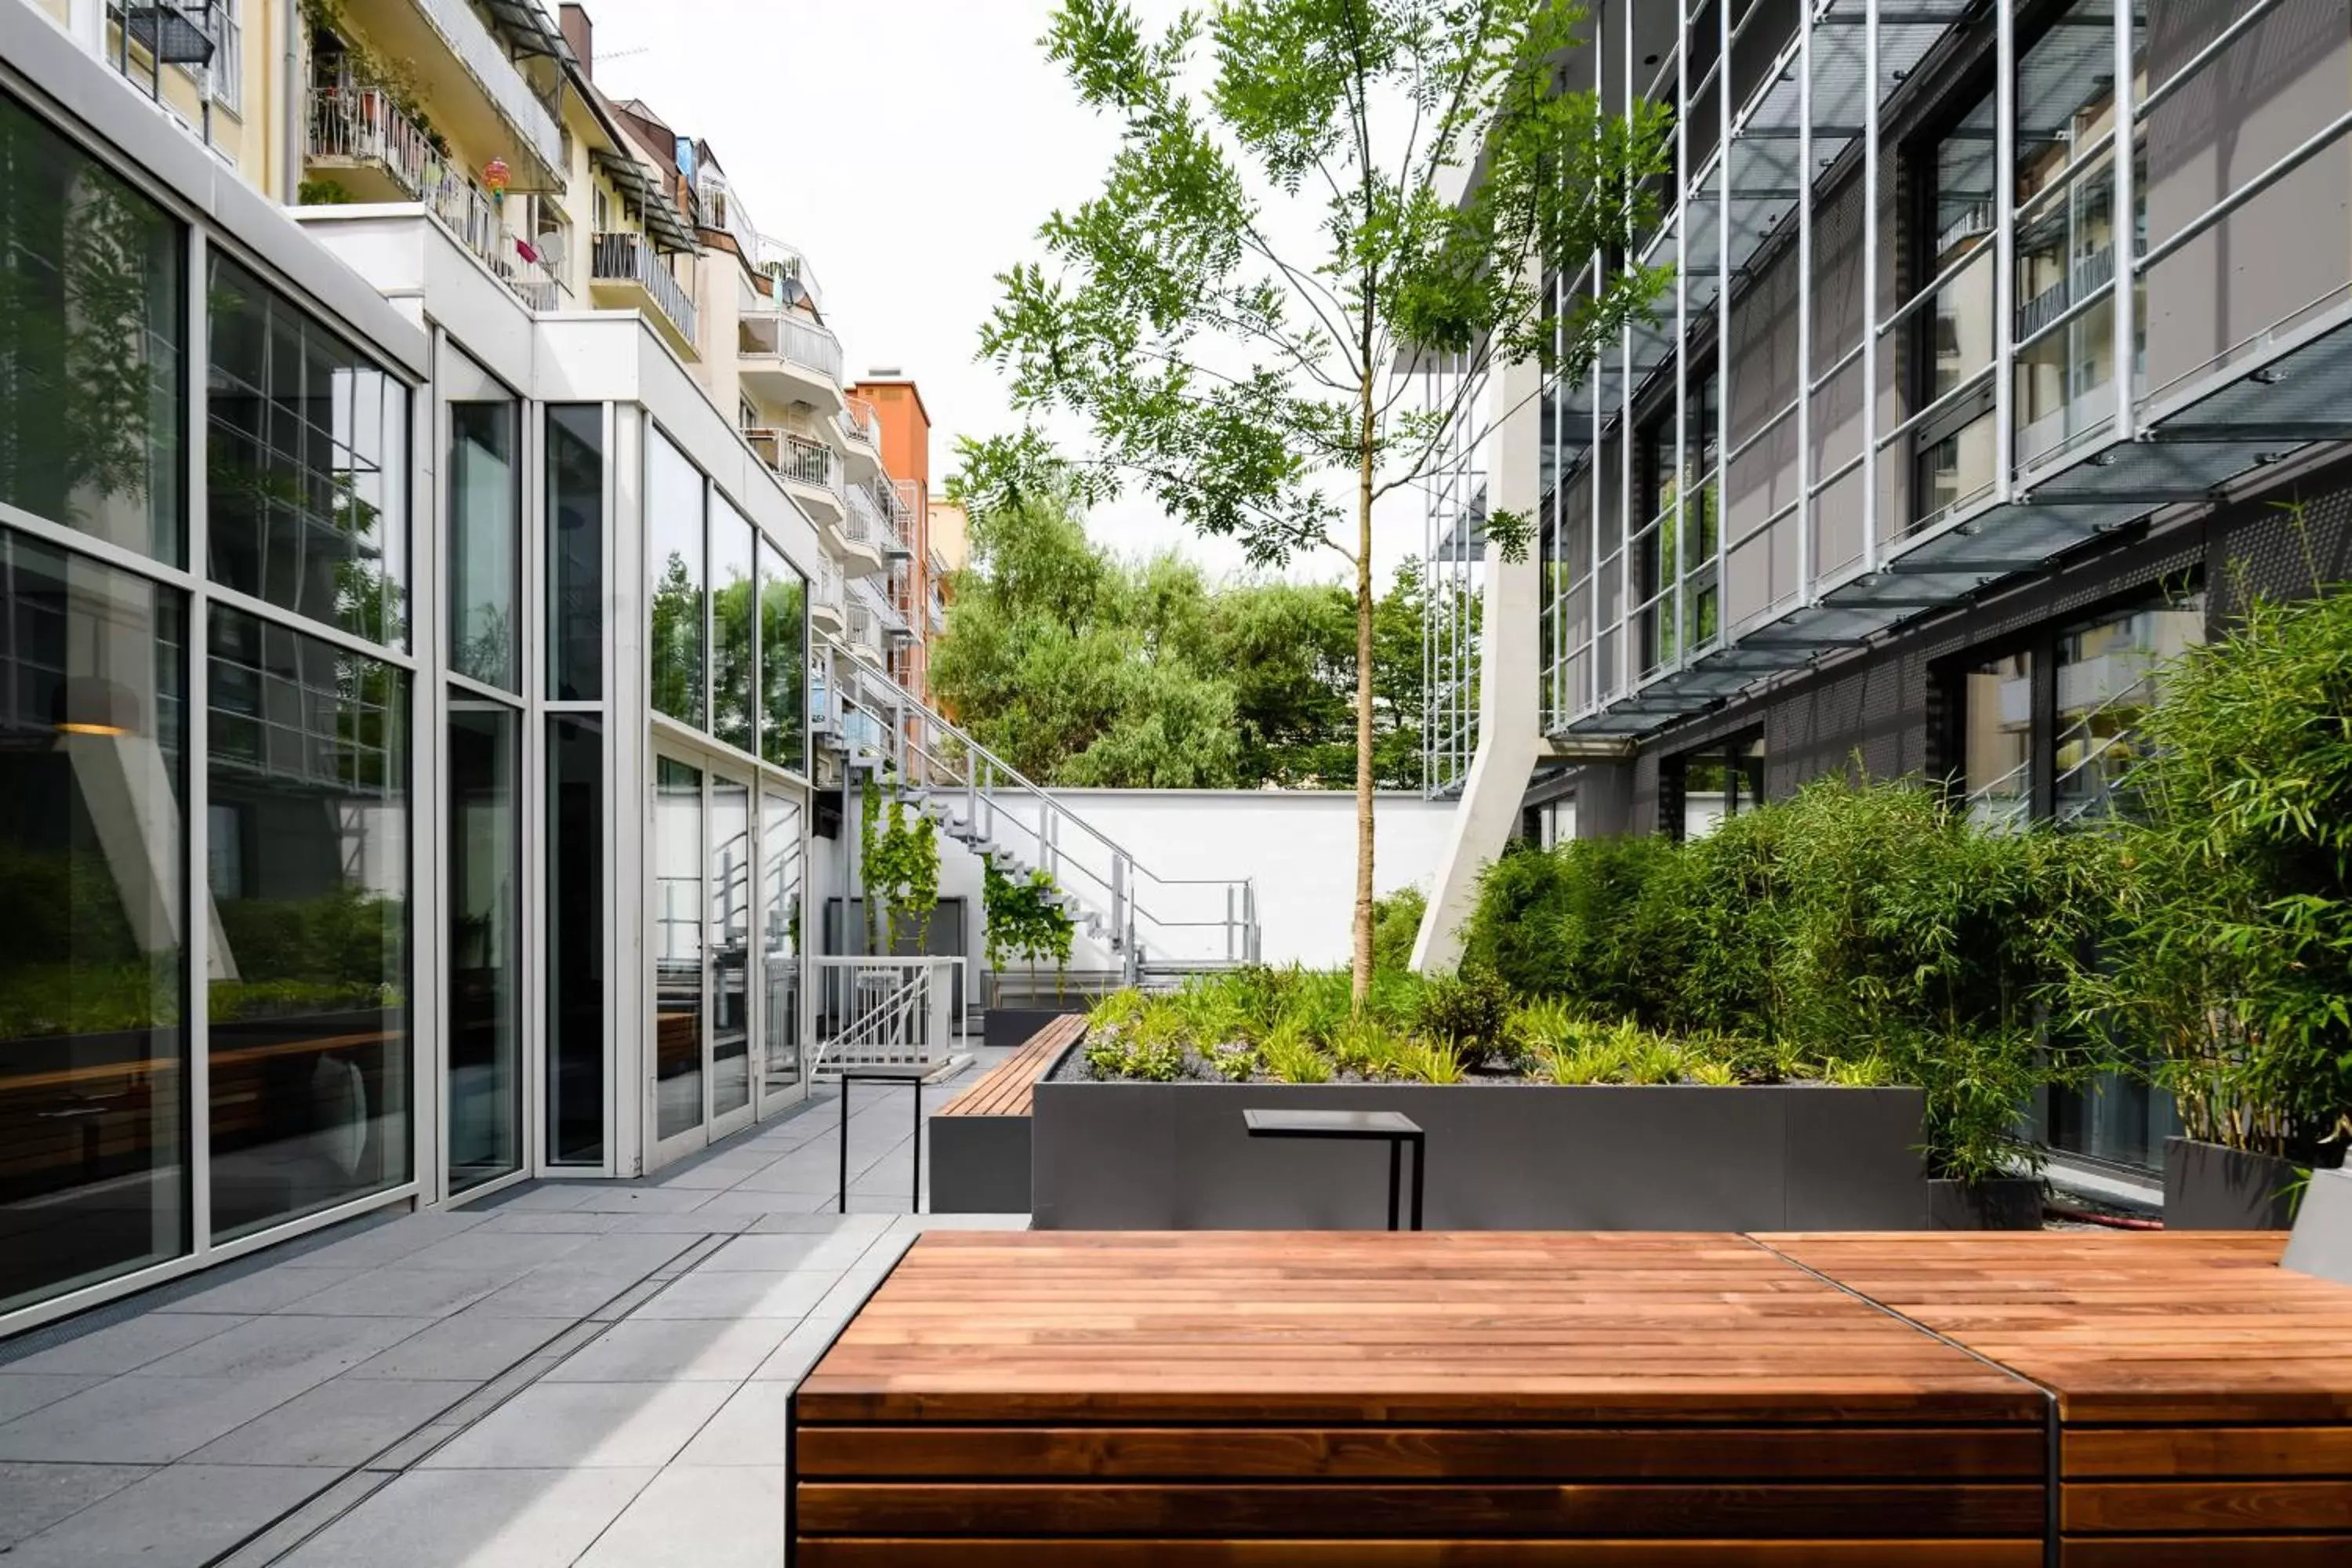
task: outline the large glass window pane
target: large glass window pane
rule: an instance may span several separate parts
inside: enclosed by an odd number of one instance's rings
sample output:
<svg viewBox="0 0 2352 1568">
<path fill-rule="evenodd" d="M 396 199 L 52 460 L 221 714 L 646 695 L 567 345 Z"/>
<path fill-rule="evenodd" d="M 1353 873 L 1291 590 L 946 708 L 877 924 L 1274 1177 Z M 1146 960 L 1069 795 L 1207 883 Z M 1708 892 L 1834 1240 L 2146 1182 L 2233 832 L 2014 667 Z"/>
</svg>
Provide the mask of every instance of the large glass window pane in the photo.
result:
<svg viewBox="0 0 2352 1568">
<path fill-rule="evenodd" d="M 2073 629 L 2060 637 L 2057 647 L 2053 801 L 2060 822 L 2106 816 L 2116 809 L 2115 791 L 2140 753 L 2139 729 L 2148 708 L 2158 700 L 2161 675 L 2167 663 L 2204 637 L 2202 595 L 2195 595 Z"/>
<path fill-rule="evenodd" d="M 551 405 L 546 411 L 549 625 L 549 695 L 556 700 L 596 700 L 602 698 L 604 509 L 602 405 Z"/>
<path fill-rule="evenodd" d="M 655 710 L 699 729 L 704 722 L 705 584 L 704 481 L 698 471 L 658 432 L 649 432 L 646 444 L 646 509 L 649 563 L 651 692 Z"/>
<path fill-rule="evenodd" d="M 713 597 L 712 735 L 748 752 L 753 750 L 755 641 L 755 613 L 753 571 L 753 531 L 748 520 L 721 497 L 712 503 L 710 521 L 710 568 Z"/>
<path fill-rule="evenodd" d="M 450 660 L 454 671 L 507 690 L 520 689 L 514 637 L 518 568 L 517 414 L 512 403 L 461 403 L 450 405 Z"/>
<path fill-rule="evenodd" d="M 184 230 L 159 208 L 4 95 L 0 95 L 0 501 L 177 565 L 184 560 L 184 467 L 185 301 Z"/>
<path fill-rule="evenodd" d="M 796 800 L 770 792 L 762 796 L 761 831 L 761 891 L 763 1051 L 761 1055 L 762 1093 L 770 1096 L 800 1082 L 801 922 L 804 869 L 801 806 Z"/>
<path fill-rule="evenodd" d="M 776 548 L 762 538 L 759 544 L 760 630 L 761 753 L 769 763 L 795 771 L 805 771 L 807 636 L 806 626 L 806 579 L 790 566 Z"/>
<path fill-rule="evenodd" d="M 697 769 L 668 758 L 657 758 L 654 808 L 656 983 L 655 1010 L 656 1135 L 664 1140 L 698 1126 L 703 1119 L 704 878 L 703 874 L 701 774 Z"/>
<path fill-rule="evenodd" d="M 750 789 L 741 783 L 714 774 L 710 807 L 711 871 L 711 916 L 709 942 L 712 1027 L 712 1114 L 720 1116 L 750 1103 L 749 959 L 758 871 L 752 856 Z"/>
<path fill-rule="evenodd" d="M 2015 826 L 2030 822 L 2032 813 L 2033 658 L 2030 650 L 1984 662 L 1966 672 L 1963 703 L 1963 776 L 1971 819 L 1984 826 Z"/>
<path fill-rule="evenodd" d="M 177 596 L 128 575 L 0 529 L 0 889 L 6 889 L 10 935 L 0 946 L 0 1311 L 176 1256 L 188 1250 L 186 1037 L 184 1033 L 184 608 Z"/>
<path fill-rule="evenodd" d="M 548 762 L 550 787 L 548 1012 L 551 1035 L 549 1047 L 547 1158 L 556 1164 L 599 1164 L 604 1158 L 604 1048 L 606 1016 L 604 869 L 606 838 L 604 813 L 604 736 L 602 721 L 593 716 L 555 715 L 550 719 Z"/>
<path fill-rule="evenodd" d="M 215 1238 L 223 1239 L 408 1180 L 411 1163 L 408 931 L 410 828 L 405 679 L 394 667 L 240 612 L 215 606 L 208 627 L 210 725 L 208 879 L 216 946 L 209 980 L 210 1137 Z"/>
<path fill-rule="evenodd" d="M 520 845 L 517 806 L 520 721 L 516 711 L 495 703 L 457 700 L 448 717 L 449 874 L 446 893 L 449 923 L 448 1180 L 454 1193 L 520 1168 L 521 1063 L 520 1058 Z"/>
<path fill-rule="evenodd" d="M 236 264 L 215 251 L 210 263 L 206 479 L 210 574 L 215 582 L 387 646 L 403 647 L 406 634 L 408 388 L 281 299 Z"/>
</svg>

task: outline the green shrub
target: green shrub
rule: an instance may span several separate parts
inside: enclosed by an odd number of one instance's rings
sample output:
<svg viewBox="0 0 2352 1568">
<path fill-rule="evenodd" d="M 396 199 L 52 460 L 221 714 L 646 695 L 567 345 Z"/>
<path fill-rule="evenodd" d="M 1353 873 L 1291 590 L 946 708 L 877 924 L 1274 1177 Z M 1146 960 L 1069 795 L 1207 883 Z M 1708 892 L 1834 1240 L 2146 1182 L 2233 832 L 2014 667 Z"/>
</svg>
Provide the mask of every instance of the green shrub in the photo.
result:
<svg viewBox="0 0 2352 1568">
<path fill-rule="evenodd" d="M 1385 899 L 1375 900 L 1372 941 L 1374 973 L 1404 972 L 1410 968 L 1412 953 L 1426 909 L 1426 897 L 1418 888 L 1405 887 Z"/>
<path fill-rule="evenodd" d="M 1297 1023 L 1286 1020 L 1274 1027 L 1257 1047 L 1266 1070 L 1278 1082 L 1297 1084 L 1327 1083 L 1332 1076 L 1331 1063 Z"/>
<path fill-rule="evenodd" d="M 1451 1047 L 1440 1042 L 1424 1039 L 1412 1039 L 1401 1050 L 1396 1070 L 1398 1077 L 1434 1085 L 1459 1084 L 1465 1074 L 1465 1065 Z"/>
<path fill-rule="evenodd" d="M 1418 1033 L 1451 1047 L 1466 1066 L 1476 1065 L 1489 1051 L 1503 1045 L 1511 1005 L 1511 991 L 1499 974 L 1482 963 L 1465 963 L 1458 974 L 1428 980 L 1420 994 L 1415 1020 Z"/>
</svg>

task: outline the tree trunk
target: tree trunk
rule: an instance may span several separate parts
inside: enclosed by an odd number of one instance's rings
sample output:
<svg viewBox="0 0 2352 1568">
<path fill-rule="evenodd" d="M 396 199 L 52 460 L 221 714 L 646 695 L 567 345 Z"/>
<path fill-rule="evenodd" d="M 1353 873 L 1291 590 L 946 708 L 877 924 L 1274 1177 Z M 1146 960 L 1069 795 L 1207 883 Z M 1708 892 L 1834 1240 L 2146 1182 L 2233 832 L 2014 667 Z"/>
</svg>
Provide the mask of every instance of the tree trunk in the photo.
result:
<svg viewBox="0 0 2352 1568">
<path fill-rule="evenodd" d="M 1374 845 L 1373 668 L 1375 602 L 1373 573 L 1374 423 L 1372 381 L 1368 368 L 1362 381 L 1360 436 L 1359 524 L 1356 572 L 1357 689 L 1356 694 L 1357 765 L 1356 777 L 1358 858 L 1353 932 L 1352 996 L 1360 1006 L 1368 997 L 1371 983 L 1374 883 Z"/>
</svg>

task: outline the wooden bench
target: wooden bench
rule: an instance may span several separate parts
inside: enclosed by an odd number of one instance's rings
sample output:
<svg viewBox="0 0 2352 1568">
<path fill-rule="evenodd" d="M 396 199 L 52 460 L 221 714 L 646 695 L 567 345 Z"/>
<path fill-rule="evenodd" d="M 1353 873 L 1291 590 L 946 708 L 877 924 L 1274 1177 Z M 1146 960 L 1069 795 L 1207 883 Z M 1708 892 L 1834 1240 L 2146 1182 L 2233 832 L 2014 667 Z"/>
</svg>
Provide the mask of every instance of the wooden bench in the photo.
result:
<svg viewBox="0 0 2352 1568">
<path fill-rule="evenodd" d="M 1031 1116 L 1035 1085 L 1085 1033 L 1085 1015 L 1074 1014 L 1056 1017 L 934 1114 L 930 1123 L 931 1211 L 941 1213 L 1028 1213 L 1030 1206 Z"/>
</svg>

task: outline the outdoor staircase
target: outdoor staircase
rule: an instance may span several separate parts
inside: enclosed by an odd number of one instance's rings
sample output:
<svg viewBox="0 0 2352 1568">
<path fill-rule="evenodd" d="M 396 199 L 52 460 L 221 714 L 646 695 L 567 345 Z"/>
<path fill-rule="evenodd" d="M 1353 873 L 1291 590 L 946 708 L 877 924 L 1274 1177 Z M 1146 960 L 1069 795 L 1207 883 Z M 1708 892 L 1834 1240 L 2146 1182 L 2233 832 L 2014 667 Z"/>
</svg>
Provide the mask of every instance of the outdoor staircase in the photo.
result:
<svg viewBox="0 0 2352 1568">
<path fill-rule="evenodd" d="M 876 773 L 886 791 L 937 824 L 940 831 L 1013 878 L 1045 870 L 1055 885 L 1053 899 L 1091 943 L 1112 955 L 1124 984 L 1162 984 L 1176 976 L 1258 961 L 1261 949 L 1255 886 L 1249 879 L 1163 877 L 894 680 L 838 647 L 822 643 L 813 651 L 811 709 L 816 739 L 848 768 Z"/>
</svg>

